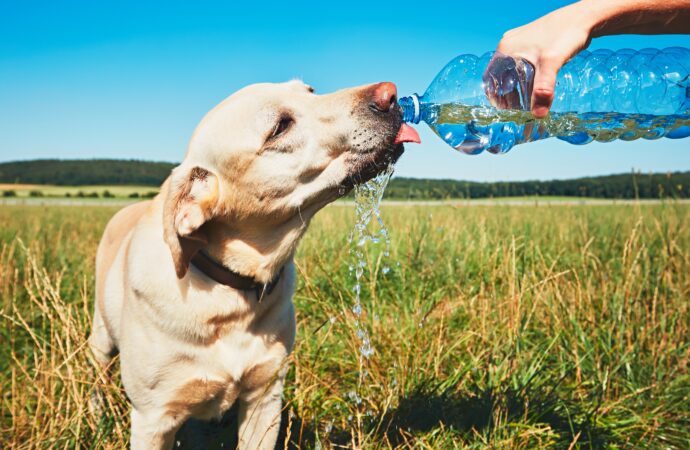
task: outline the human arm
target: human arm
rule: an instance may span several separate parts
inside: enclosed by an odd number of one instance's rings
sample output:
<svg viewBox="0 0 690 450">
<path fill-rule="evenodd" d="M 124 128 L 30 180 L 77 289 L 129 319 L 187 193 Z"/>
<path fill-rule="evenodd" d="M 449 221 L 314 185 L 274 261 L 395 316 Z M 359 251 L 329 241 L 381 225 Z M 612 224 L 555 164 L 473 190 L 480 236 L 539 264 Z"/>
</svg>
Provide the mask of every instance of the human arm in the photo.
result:
<svg viewBox="0 0 690 450">
<path fill-rule="evenodd" d="M 541 118 L 546 116 L 553 100 L 556 77 L 559 70 L 571 57 L 588 46 L 592 38 L 608 35 L 619 34 L 679 34 L 690 33 L 690 0 L 582 0 L 554 11 L 526 25 L 516 28 L 505 33 L 497 48 L 497 52 L 514 57 L 520 57 L 535 65 L 535 76 L 531 100 L 531 109 L 535 117 Z"/>
</svg>

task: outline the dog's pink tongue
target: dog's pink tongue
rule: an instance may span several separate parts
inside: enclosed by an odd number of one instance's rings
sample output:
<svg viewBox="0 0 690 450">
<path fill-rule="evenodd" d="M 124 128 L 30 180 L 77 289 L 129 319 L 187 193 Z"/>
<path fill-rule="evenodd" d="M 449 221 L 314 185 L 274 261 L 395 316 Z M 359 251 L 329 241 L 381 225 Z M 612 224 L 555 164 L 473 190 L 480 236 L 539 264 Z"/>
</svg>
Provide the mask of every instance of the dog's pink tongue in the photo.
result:
<svg viewBox="0 0 690 450">
<path fill-rule="evenodd" d="M 421 143 L 421 139 L 415 129 L 405 123 L 403 123 L 395 139 L 394 143 L 396 144 L 408 142 Z"/>
</svg>

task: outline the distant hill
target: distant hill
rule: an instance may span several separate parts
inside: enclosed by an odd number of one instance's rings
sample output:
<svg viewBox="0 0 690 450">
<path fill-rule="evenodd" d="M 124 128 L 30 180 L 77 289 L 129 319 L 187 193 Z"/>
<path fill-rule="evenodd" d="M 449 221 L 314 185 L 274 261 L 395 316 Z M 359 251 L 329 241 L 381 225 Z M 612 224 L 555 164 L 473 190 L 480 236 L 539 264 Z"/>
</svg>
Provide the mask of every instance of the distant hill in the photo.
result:
<svg viewBox="0 0 690 450">
<path fill-rule="evenodd" d="M 133 185 L 158 186 L 167 178 L 175 164 L 164 162 L 156 162 L 133 160 L 100 159 L 84 160 L 56 160 L 35 160 L 0 163 L 0 183 L 48 184 L 64 186 L 109 185 Z"/>
<path fill-rule="evenodd" d="M 564 180 L 483 183 L 467 181 L 407 178 L 394 178 L 387 188 L 385 197 L 391 199 L 443 199 L 530 196 L 567 196 L 609 198 L 690 198 L 690 172 L 648 174 L 632 173 Z M 47 184 L 67 186 L 118 185 L 159 186 L 170 173 L 175 163 L 124 160 L 40 160 L 0 163 L 0 183 Z"/>
<path fill-rule="evenodd" d="M 407 178 L 396 178 L 392 180 L 385 192 L 386 198 L 419 199 L 483 198 L 529 196 L 557 196 L 629 199 L 640 198 L 690 198 L 690 172 L 675 172 L 671 173 L 653 173 L 649 174 L 631 173 L 563 180 L 506 182 L 479 182 Z"/>
</svg>

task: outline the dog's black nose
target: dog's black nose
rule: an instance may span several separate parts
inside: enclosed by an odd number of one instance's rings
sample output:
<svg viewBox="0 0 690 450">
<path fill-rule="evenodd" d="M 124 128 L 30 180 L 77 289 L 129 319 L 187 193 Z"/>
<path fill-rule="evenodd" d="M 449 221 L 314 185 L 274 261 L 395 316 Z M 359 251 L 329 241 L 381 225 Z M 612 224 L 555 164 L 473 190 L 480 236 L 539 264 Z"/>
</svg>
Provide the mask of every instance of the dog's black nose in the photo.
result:
<svg viewBox="0 0 690 450">
<path fill-rule="evenodd" d="M 397 103 L 397 89 L 394 83 L 388 82 L 383 82 L 375 85 L 371 88 L 371 107 L 381 112 L 386 112 L 390 111 L 391 107 Z"/>
</svg>

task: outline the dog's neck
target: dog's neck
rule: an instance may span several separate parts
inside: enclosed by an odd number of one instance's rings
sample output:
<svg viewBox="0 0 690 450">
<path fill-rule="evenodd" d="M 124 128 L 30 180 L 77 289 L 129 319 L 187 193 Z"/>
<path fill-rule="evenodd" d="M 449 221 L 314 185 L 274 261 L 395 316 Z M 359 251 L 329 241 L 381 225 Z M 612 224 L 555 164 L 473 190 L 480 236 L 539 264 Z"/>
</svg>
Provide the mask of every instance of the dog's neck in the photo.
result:
<svg viewBox="0 0 690 450">
<path fill-rule="evenodd" d="M 254 278 L 259 283 L 269 283 L 281 269 L 293 256 L 297 246 L 308 226 L 308 222 L 304 222 L 299 218 L 295 218 L 282 225 L 263 230 L 257 229 L 238 230 L 234 228 L 217 224 L 208 228 L 209 242 L 205 249 L 208 254 L 227 268 L 242 275 Z"/>
</svg>

